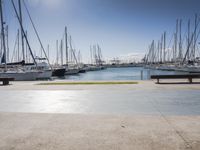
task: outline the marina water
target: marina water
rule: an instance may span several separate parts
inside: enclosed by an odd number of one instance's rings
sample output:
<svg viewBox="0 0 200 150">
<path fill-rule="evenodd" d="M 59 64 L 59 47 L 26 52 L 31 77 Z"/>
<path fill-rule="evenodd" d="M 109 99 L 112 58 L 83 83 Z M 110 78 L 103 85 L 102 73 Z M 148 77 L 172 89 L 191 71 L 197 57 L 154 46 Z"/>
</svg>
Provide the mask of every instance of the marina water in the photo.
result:
<svg viewBox="0 0 200 150">
<path fill-rule="evenodd" d="M 91 81 L 96 80 L 101 81 L 105 80 L 109 81 L 116 80 L 116 81 L 123 80 L 149 80 L 151 75 L 155 75 L 170 74 L 178 74 L 182 72 L 166 71 L 156 70 L 146 69 L 142 67 L 128 67 L 126 68 L 108 68 L 104 70 L 87 72 L 82 74 L 81 73 L 76 75 L 66 76 L 65 76 L 64 80 L 68 80 L 83 81 Z"/>
</svg>

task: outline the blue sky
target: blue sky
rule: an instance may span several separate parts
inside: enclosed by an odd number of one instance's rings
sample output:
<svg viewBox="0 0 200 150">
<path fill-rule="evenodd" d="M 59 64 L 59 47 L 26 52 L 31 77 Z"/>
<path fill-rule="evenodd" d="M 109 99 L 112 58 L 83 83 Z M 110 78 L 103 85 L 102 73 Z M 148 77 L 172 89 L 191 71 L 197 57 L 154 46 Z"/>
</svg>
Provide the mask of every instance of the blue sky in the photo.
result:
<svg viewBox="0 0 200 150">
<path fill-rule="evenodd" d="M 55 59 L 56 49 L 56 40 L 60 40 L 62 38 L 64 31 L 64 27 L 67 26 L 69 32 L 72 36 L 73 44 L 77 50 L 80 50 L 86 63 L 89 59 L 89 51 L 90 45 L 98 43 L 101 47 L 105 58 L 110 58 L 117 57 L 121 55 L 125 55 L 137 53 L 143 53 L 147 51 L 148 46 L 153 39 L 158 40 L 162 32 L 167 31 L 168 39 L 170 39 L 175 28 L 175 22 L 177 18 L 182 18 L 186 25 L 189 18 L 193 19 L 195 13 L 199 13 L 200 0 L 25 0 L 27 4 L 43 43 L 46 48 L 49 43 L 50 45 L 51 59 Z M 10 49 L 12 50 L 17 31 L 19 27 L 15 14 L 9 0 L 4 0 L 5 2 L 4 6 L 6 23 L 9 25 L 10 45 Z M 30 42 L 33 49 L 37 51 L 39 49 L 39 45 L 34 34 L 29 21 L 25 12 L 24 13 L 24 26 L 28 31 Z"/>
</svg>

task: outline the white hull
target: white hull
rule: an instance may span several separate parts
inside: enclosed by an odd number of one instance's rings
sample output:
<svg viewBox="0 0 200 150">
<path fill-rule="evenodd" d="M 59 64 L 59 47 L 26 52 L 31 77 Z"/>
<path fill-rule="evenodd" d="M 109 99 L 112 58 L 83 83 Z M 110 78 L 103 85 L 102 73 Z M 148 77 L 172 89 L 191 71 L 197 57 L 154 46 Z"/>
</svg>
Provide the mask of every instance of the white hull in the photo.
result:
<svg viewBox="0 0 200 150">
<path fill-rule="evenodd" d="M 44 71 L 39 71 L 37 78 L 38 79 L 50 79 L 52 76 L 52 70 L 42 70 Z"/>
<path fill-rule="evenodd" d="M 42 63 L 38 63 L 36 67 L 36 65 L 25 66 L 25 69 L 29 71 L 33 71 L 38 72 L 38 74 L 36 78 L 37 80 L 50 79 L 52 76 L 53 71 L 51 70 L 47 63 L 43 62 Z"/>
<path fill-rule="evenodd" d="M 16 82 L 17 81 L 32 81 L 36 80 L 37 76 L 38 76 L 38 72 L 7 72 L 3 73 L 5 72 L 2 73 L 1 71 L 0 76 L 2 78 L 14 78 Z"/>
<path fill-rule="evenodd" d="M 78 74 L 79 73 L 79 69 L 66 69 L 65 75 L 71 75 Z"/>
<path fill-rule="evenodd" d="M 104 69 L 104 67 L 100 66 L 89 66 L 84 69 L 87 71 L 98 71 Z"/>
<path fill-rule="evenodd" d="M 177 71 L 187 72 L 198 73 L 200 72 L 200 68 L 198 67 L 184 67 L 175 69 Z"/>
</svg>

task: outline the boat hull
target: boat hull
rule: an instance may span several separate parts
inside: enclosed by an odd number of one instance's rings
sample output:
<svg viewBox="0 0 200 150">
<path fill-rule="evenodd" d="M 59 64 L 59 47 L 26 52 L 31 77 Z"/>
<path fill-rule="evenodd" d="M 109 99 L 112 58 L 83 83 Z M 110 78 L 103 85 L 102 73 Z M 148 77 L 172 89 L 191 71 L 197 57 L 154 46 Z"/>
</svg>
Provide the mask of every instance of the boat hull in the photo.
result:
<svg viewBox="0 0 200 150">
<path fill-rule="evenodd" d="M 35 81 L 38 75 L 38 72 L 7 72 L 3 73 L 0 73 L 0 77 L 3 78 L 14 78 L 16 82 L 17 81 Z"/>
<path fill-rule="evenodd" d="M 105 69 L 105 67 L 101 66 L 89 66 L 84 69 L 87 71 L 99 71 Z"/>
<path fill-rule="evenodd" d="M 85 73 L 87 71 L 85 69 L 81 69 L 80 68 L 79 73 Z"/>
<path fill-rule="evenodd" d="M 49 79 L 52 77 L 52 70 L 42 70 L 44 71 L 39 71 L 38 75 L 36 79 L 38 80 Z"/>
<path fill-rule="evenodd" d="M 79 73 L 79 69 L 68 69 L 65 71 L 65 75 L 74 75 Z"/>
<path fill-rule="evenodd" d="M 65 76 L 65 69 L 61 68 L 59 69 L 54 69 L 52 75 L 53 76 L 55 76 L 60 77 Z"/>
</svg>

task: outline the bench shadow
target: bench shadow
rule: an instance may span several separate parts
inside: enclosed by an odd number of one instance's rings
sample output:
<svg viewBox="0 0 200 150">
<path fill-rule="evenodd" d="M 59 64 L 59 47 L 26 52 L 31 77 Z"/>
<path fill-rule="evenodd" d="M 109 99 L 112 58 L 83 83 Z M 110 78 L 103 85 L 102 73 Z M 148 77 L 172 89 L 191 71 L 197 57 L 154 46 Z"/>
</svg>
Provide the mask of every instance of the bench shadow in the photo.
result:
<svg viewBox="0 0 200 150">
<path fill-rule="evenodd" d="M 3 86 L 1 87 L 6 86 L 11 86 L 12 84 L 5 85 L 1 84 L 0 83 L 0 87 Z"/>
<path fill-rule="evenodd" d="M 193 84 L 200 84 L 200 82 L 195 82 L 191 83 L 187 82 L 164 82 L 162 83 L 155 83 L 158 84 L 164 85 L 171 84 L 190 84 L 188 85 Z"/>
</svg>

